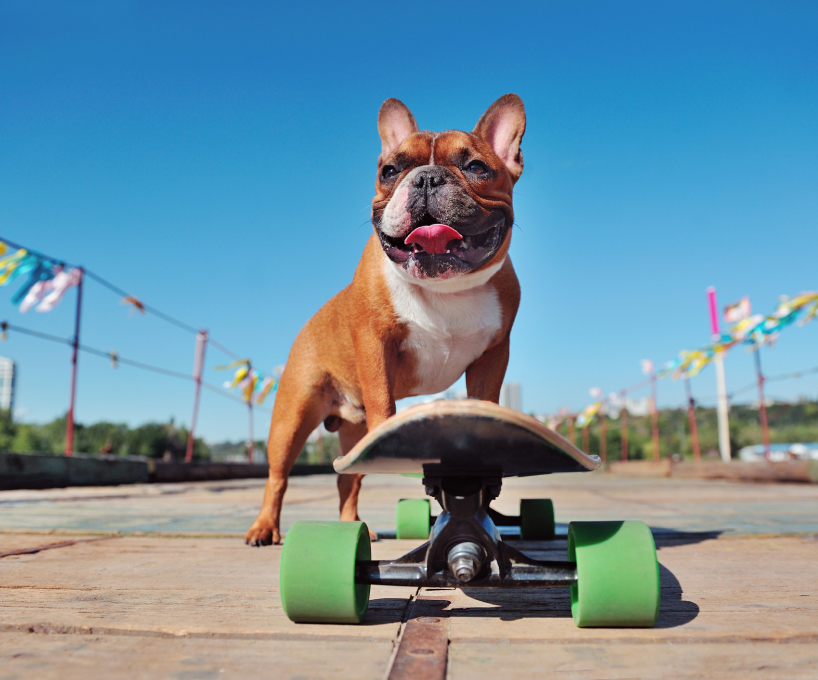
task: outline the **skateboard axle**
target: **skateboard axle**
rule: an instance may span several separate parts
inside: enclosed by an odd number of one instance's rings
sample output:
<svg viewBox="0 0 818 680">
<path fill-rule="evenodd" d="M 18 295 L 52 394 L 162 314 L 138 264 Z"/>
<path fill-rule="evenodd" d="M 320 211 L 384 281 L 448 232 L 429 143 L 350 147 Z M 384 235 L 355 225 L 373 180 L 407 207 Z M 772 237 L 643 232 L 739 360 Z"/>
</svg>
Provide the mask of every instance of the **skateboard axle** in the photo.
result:
<svg viewBox="0 0 818 680">
<path fill-rule="evenodd" d="M 448 566 L 454 576 L 460 581 L 465 583 L 471 581 L 481 569 L 484 555 L 484 550 L 476 543 L 467 541 L 457 544 L 449 551 L 448 558 Z"/>
<path fill-rule="evenodd" d="M 537 564 L 514 563 L 504 577 L 494 573 L 465 582 L 455 577 L 449 570 L 428 574 L 424 563 L 407 563 L 399 561 L 360 561 L 356 563 L 355 582 L 361 584 L 420 587 L 516 588 L 533 588 L 566 587 L 577 582 L 576 564 L 572 562 L 543 562 L 531 560 Z"/>
</svg>

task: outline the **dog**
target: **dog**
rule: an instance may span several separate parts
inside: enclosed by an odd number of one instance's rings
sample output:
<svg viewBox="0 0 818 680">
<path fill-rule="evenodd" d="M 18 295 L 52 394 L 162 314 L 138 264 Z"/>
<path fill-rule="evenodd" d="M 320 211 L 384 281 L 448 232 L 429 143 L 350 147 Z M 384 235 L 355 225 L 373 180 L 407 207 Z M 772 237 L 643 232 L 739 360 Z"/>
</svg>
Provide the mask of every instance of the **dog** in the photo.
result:
<svg viewBox="0 0 818 680">
<path fill-rule="evenodd" d="M 520 146 L 527 122 L 521 98 L 508 93 L 489 106 L 471 133 L 453 130 L 437 133 L 419 130 L 411 111 L 398 99 L 387 99 L 378 113 L 378 130 L 382 144 L 372 209 L 373 234 L 369 238 L 351 283 L 328 302 L 306 323 L 295 339 L 279 383 L 268 441 L 269 474 L 259 515 L 246 534 L 246 543 L 257 546 L 280 543 L 280 514 L 289 474 L 310 433 L 323 422 L 327 430 L 338 432 L 342 454 L 347 452 L 369 431 L 396 413 L 396 400 L 410 396 L 434 394 L 449 388 L 465 371 L 468 397 L 498 402 L 509 356 L 509 338 L 520 300 L 520 287 L 508 253 L 514 217 L 512 202 L 513 189 L 524 168 Z M 358 520 L 358 498 L 363 475 L 338 475 L 341 520 Z"/>
</svg>

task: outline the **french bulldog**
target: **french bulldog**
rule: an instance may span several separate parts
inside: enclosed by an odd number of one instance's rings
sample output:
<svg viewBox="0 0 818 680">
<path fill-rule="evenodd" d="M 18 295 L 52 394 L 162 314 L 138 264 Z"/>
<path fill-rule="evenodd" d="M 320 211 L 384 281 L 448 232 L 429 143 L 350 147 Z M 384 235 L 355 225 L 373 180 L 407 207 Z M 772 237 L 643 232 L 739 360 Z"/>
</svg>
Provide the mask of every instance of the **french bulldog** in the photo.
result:
<svg viewBox="0 0 818 680">
<path fill-rule="evenodd" d="M 471 133 L 453 130 L 441 132 L 419 131 L 411 111 L 397 98 L 383 102 L 377 120 L 382 147 L 377 166 L 376 191 L 372 204 L 373 229 L 351 283 L 330 300 L 307 322 L 293 343 L 276 395 L 268 443 L 269 474 L 259 515 L 246 534 L 246 543 L 257 546 L 281 542 L 280 514 L 291 468 L 310 434 L 322 421 L 328 431 L 338 431 L 341 453 L 346 453 L 368 432 L 396 413 L 396 399 L 442 392 L 465 374 L 468 397 L 498 402 L 509 356 L 509 338 L 520 300 L 520 288 L 508 253 L 514 219 L 511 193 L 524 168 L 521 145 L 526 123 L 523 102 L 516 94 L 506 94 L 488 108 Z M 358 498 L 363 475 L 338 475 L 341 520 L 358 520 Z"/>
</svg>

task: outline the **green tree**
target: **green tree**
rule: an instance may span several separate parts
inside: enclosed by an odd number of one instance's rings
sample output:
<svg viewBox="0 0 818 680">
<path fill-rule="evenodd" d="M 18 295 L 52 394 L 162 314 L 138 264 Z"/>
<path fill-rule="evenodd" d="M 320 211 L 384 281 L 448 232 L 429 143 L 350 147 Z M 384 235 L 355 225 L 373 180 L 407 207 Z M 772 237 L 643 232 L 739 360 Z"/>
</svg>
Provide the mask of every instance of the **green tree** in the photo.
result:
<svg viewBox="0 0 818 680">
<path fill-rule="evenodd" d="M 16 437 L 17 432 L 17 428 L 11 417 L 10 411 L 6 409 L 0 411 L 0 450 L 5 451 L 14 450 L 13 443 Z"/>
</svg>

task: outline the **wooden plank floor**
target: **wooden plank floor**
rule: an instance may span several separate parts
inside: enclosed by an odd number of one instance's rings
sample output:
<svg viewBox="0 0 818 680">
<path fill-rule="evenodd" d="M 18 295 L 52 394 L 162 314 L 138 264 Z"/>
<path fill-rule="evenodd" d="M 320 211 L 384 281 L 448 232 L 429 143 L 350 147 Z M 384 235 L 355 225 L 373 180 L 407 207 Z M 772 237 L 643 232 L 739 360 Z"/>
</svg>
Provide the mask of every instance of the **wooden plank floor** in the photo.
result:
<svg viewBox="0 0 818 680">
<path fill-rule="evenodd" d="M 655 530 L 662 578 L 662 613 L 655 629 L 577 629 L 571 619 L 567 591 L 492 591 L 391 588 L 373 588 L 367 621 L 361 626 L 294 625 L 280 609 L 278 589 L 279 547 L 252 549 L 239 538 L 255 514 L 262 490 L 258 481 L 222 483 L 0 492 L 0 554 L 74 540 L 74 544 L 0 559 L 0 680 L 15 678 L 338 678 L 384 678 L 406 618 L 431 615 L 446 618 L 449 634 L 448 678 L 815 678 L 818 660 L 818 485 L 743 485 L 726 482 L 665 479 L 625 479 L 593 474 L 507 481 L 497 509 L 512 513 L 521 497 L 553 497 L 561 530 L 568 519 L 644 518 Z M 333 477 L 294 478 L 285 506 L 284 527 L 299 519 L 331 519 L 337 511 Z M 417 480 L 373 476 L 365 480 L 361 515 L 375 528 L 392 529 L 396 498 L 422 496 Z M 517 543 L 525 551 L 542 558 L 564 559 L 565 539 L 544 543 Z M 385 539 L 373 545 L 375 559 L 399 556 L 418 543 Z M 120 535 L 101 541 L 82 541 L 119 531 Z"/>
</svg>

